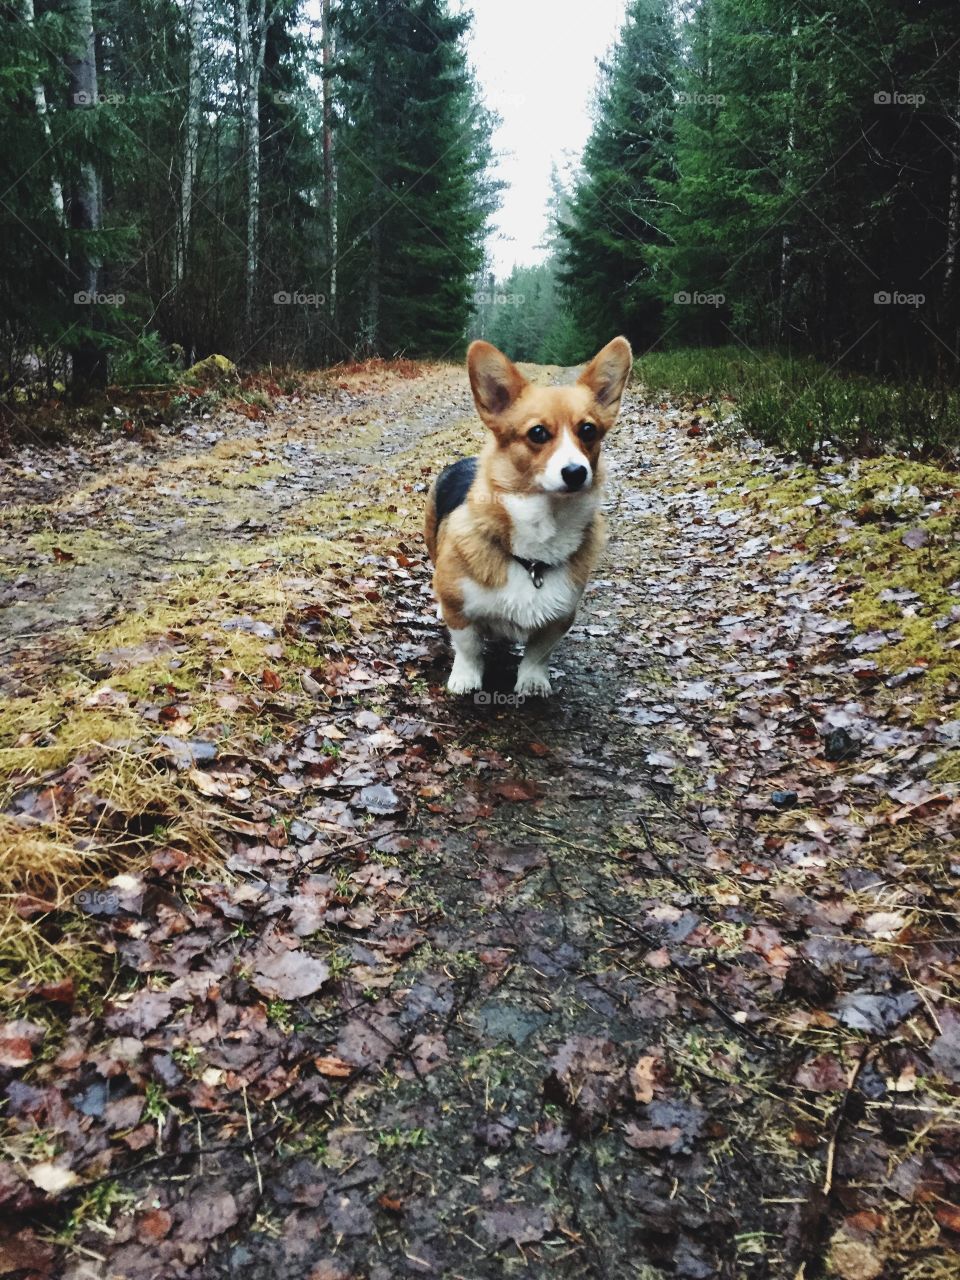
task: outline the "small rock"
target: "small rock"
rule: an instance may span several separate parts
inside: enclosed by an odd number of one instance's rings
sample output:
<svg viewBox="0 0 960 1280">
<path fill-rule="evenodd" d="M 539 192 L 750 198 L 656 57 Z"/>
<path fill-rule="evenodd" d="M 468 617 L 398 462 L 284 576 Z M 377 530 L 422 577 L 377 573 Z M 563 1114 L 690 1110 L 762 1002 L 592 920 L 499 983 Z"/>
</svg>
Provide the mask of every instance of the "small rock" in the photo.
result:
<svg viewBox="0 0 960 1280">
<path fill-rule="evenodd" d="M 824 736 L 824 758 L 830 763 L 838 763 L 855 758 L 859 753 L 859 744 L 845 728 L 835 728 Z"/>
</svg>

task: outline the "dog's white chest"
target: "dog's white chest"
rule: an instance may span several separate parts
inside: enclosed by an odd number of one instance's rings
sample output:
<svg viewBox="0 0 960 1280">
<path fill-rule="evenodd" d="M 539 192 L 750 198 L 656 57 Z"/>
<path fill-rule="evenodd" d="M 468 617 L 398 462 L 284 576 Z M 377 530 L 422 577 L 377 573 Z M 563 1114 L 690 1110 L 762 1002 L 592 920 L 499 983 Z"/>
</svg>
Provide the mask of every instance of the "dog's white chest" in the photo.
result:
<svg viewBox="0 0 960 1280">
<path fill-rule="evenodd" d="M 593 491 L 574 495 L 552 496 L 545 494 L 523 495 L 508 495 L 503 500 L 512 524 L 511 549 L 514 554 L 530 560 L 536 560 L 551 564 L 561 564 L 569 560 L 582 544 L 586 530 L 594 518 L 598 508 L 599 496 Z"/>
<path fill-rule="evenodd" d="M 508 639 L 524 641 L 529 634 L 556 620 L 569 617 L 577 607 L 582 591 L 571 579 L 565 565 L 546 569 L 540 588 L 535 586 L 529 573 L 521 564 L 514 563 L 509 567 L 507 583 L 501 588 L 488 588 L 466 579 L 461 584 L 464 600 L 464 615 L 488 634 Z"/>
</svg>

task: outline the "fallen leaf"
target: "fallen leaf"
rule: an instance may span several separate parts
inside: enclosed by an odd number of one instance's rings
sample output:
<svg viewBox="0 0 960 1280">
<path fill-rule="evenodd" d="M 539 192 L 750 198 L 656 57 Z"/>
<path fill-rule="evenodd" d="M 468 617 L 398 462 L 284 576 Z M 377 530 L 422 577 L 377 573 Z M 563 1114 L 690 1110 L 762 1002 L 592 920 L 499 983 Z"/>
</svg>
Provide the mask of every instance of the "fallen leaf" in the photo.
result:
<svg viewBox="0 0 960 1280">
<path fill-rule="evenodd" d="M 831 1271 L 843 1280 L 876 1280 L 883 1271 L 883 1261 L 872 1246 L 863 1241 L 853 1239 L 841 1231 L 832 1238 L 828 1261 Z"/>
<path fill-rule="evenodd" d="M 37 1187 L 47 1193 L 55 1195 L 77 1184 L 79 1180 L 76 1174 L 72 1171 L 51 1161 L 39 1163 L 28 1170 L 28 1178 Z"/>
<path fill-rule="evenodd" d="M 904 916 L 897 912 L 874 912 L 867 916 L 863 923 L 864 930 L 876 937 L 884 939 L 891 939 L 904 928 L 906 922 Z"/>
<path fill-rule="evenodd" d="M 652 1101 L 656 1084 L 663 1067 L 662 1059 L 656 1055 L 650 1054 L 641 1057 L 629 1072 L 629 1081 L 635 1099 L 638 1103 L 646 1104 Z"/>
<path fill-rule="evenodd" d="M 481 1224 L 486 1233 L 499 1245 L 510 1240 L 519 1245 L 539 1242 L 553 1228 L 553 1218 L 543 1207 L 518 1204 L 505 1206 L 484 1214 L 481 1219 Z"/>
<path fill-rule="evenodd" d="M 314 994 L 331 975 L 327 964 L 300 949 L 269 949 L 261 950 L 257 959 L 252 982 L 258 991 L 268 999 L 294 1000 Z"/>
<path fill-rule="evenodd" d="M 402 803 L 393 788 L 380 784 L 363 787 L 360 791 L 355 806 L 369 813 L 385 816 L 398 812 L 402 807 Z"/>
<path fill-rule="evenodd" d="M 666 1149 L 671 1147 L 681 1139 L 682 1131 L 679 1127 L 674 1126 L 667 1129 L 643 1128 L 633 1122 L 627 1122 L 624 1126 L 625 1142 L 634 1149 Z"/>
<path fill-rule="evenodd" d="M 353 1074 L 356 1068 L 342 1059 L 334 1056 L 321 1056 L 314 1059 L 314 1066 L 321 1075 L 334 1078 L 346 1078 Z"/>
<path fill-rule="evenodd" d="M 829 1054 L 822 1054 L 800 1065 L 794 1076 L 794 1082 L 798 1087 L 815 1092 L 833 1092 L 845 1089 L 847 1085 L 848 1073 L 836 1057 Z"/>
<path fill-rule="evenodd" d="M 173 1222 L 171 1214 L 164 1209 L 155 1209 L 145 1213 L 138 1219 L 136 1229 L 138 1238 L 144 1245 L 153 1244 L 165 1238 L 170 1232 Z"/>
<path fill-rule="evenodd" d="M 902 806 L 887 815 L 886 822 L 891 825 L 898 825 L 906 821 L 923 819 L 940 808 L 948 807 L 951 803 L 951 797 L 945 793 L 938 793 L 915 804 Z"/>
</svg>

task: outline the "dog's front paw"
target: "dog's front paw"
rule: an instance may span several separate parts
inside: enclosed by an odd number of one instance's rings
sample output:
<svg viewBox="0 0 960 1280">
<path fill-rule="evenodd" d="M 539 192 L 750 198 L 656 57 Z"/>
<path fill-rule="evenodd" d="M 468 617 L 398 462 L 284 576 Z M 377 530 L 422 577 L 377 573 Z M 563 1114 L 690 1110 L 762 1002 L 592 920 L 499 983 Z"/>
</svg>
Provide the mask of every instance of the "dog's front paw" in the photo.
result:
<svg viewBox="0 0 960 1280">
<path fill-rule="evenodd" d="M 472 666 L 459 660 L 454 663 L 447 685 L 448 691 L 453 694 L 465 694 L 475 692 L 481 689 L 483 676 L 482 668 Z"/>
<path fill-rule="evenodd" d="M 525 696 L 550 697 L 553 692 L 552 687 L 546 667 L 532 666 L 525 670 L 521 663 L 518 673 L 515 689 L 516 695 Z"/>
</svg>

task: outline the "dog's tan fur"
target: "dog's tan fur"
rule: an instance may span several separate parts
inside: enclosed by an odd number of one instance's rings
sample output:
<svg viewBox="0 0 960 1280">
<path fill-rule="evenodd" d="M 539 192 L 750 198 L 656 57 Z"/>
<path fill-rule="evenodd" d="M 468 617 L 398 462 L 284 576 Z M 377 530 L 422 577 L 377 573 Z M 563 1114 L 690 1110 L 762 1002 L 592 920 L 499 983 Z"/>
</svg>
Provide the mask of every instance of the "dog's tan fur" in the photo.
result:
<svg viewBox="0 0 960 1280">
<path fill-rule="evenodd" d="M 490 589 L 505 587 L 511 563 L 512 518 L 503 499 L 511 495 L 533 495 L 543 493 L 536 481 L 566 433 L 575 437 L 584 421 L 597 427 L 595 441 L 576 441 L 592 470 L 594 490 L 601 488 L 605 474 L 601 453 L 603 438 L 616 419 L 632 359 L 628 342 L 617 337 L 591 361 L 575 384 L 567 387 L 533 386 L 503 354 L 487 342 L 475 341 L 468 350 L 469 375 L 477 409 L 489 432 L 479 458 L 476 478 L 465 501 L 438 526 L 434 482 L 428 497 L 424 533 L 435 570 L 433 584 L 445 623 L 455 632 L 467 627 L 462 586 L 465 579 Z M 567 564 L 568 573 L 580 589 L 585 585 L 601 553 L 605 538 L 605 523 L 598 509 L 584 530 L 582 540 Z M 531 441 L 527 433 L 537 424 L 547 428 L 552 438 L 542 445 Z M 580 495 L 574 493 L 559 500 L 575 503 Z"/>
</svg>

